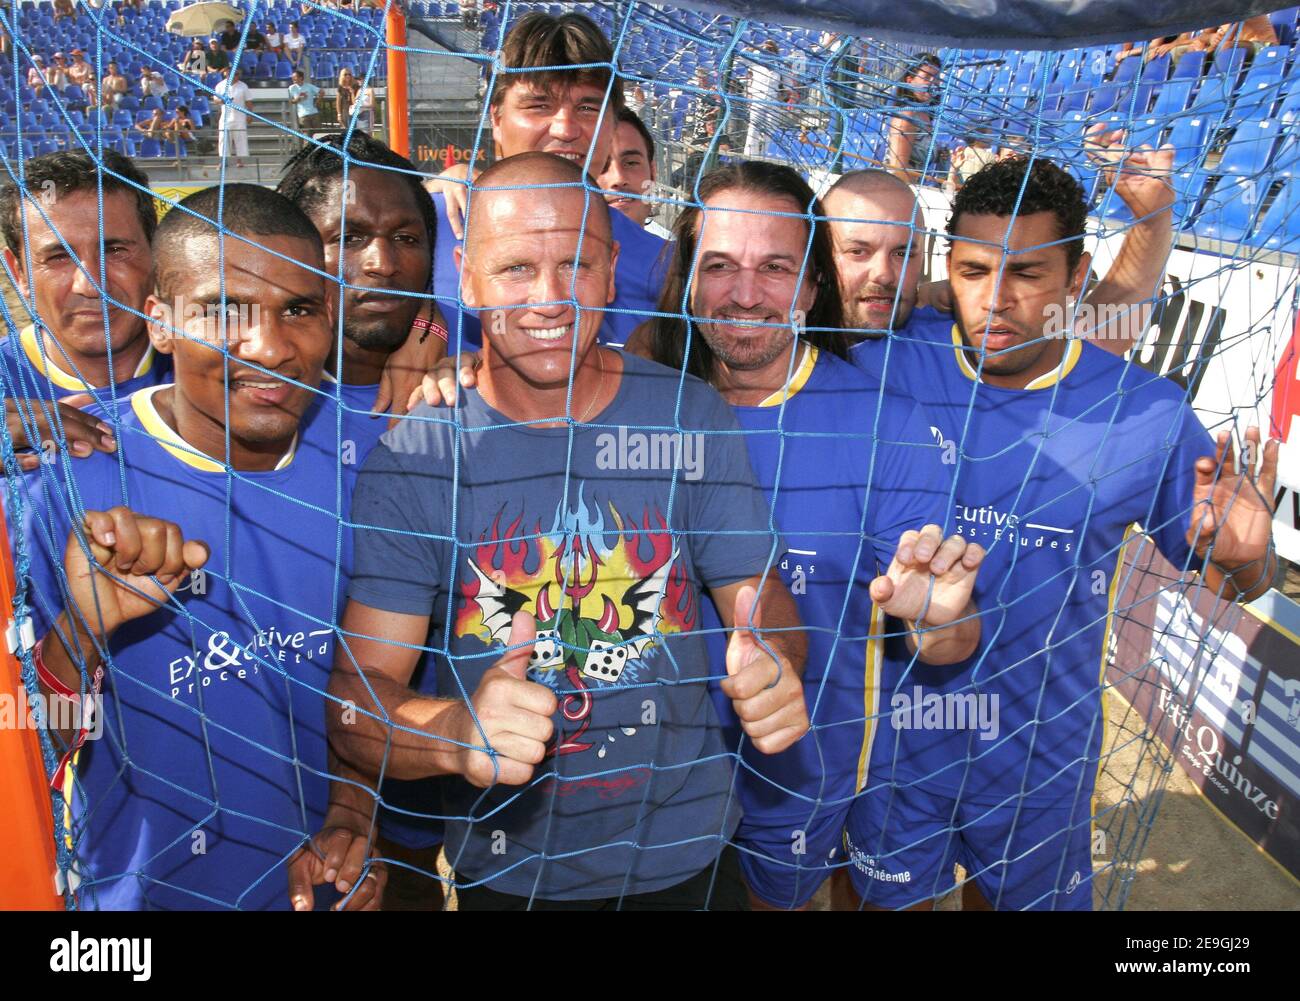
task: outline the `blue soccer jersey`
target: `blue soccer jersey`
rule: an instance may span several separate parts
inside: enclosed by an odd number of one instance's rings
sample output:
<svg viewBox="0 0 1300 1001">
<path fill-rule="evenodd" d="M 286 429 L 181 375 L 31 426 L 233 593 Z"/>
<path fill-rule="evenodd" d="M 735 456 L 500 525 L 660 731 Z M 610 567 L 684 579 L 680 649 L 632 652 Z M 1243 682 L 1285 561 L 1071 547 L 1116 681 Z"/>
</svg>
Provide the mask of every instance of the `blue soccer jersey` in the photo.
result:
<svg viewBox="0 0 1300 1001">
<path fill-rule="evenodd" d="M 663 254 L 668 243 L 638 225 L 622 213 L 610 210 L 613 238 L 620 245 L 615 278 L 616 298 L 606 309 L 599 337 L 601 343 L 625 344 L 633 330 L 656 310 L 667 261 Z M 455 263 L 453 249 L 463 244 L 457 240 L 448 220 L 445 196 L 433 195 L 438 218 L 432 290 L 446 320 L 449 352 L 478 350 L 483 340 L 478 314 L 460 307 L 460 273 Z"/>
<path fill-rule="evenodd" d="M 988 549 L 974 594 L 982 615 L 982 639 L 977 654 L 961 665 L 933 667 L 918 663 L 887 681 L 881 702 L 891 726 L 875 746 L 873 779 L 920 782 L 968 802 L 1003 803 L 1019 797 L 1035 803 L 1086 802 L 1092 793 L 1105 721 L 1101 698 L 1103 649 L 1120 550 L 1130 526 L 1139 525 L 1178 569 L 1194 568 L 1185 535 L 1191 515 L 1194 462 L 1215 452 L 1213 443 L 1177 385 L 1082 341 L 1069 341 L 1060 367 L 1019 391 L 977 381 L 978 354 L 963 349 L 951 316 L 920 308 L 899 336 L 863 344 L 854 352 L 860 363 L 918 401 L 935 437 L 957 460 L 957 493 L 951 529 Z"/>
<path fill-rule="evenodd" d="M 186 536 L 209 544 L 211 559 L 180 590 L 171 604 L 121 627 L 111 638 L 104 688 L 104 732 L 81 749 L 66 788 L 72 801 L 72 843 L 81 877 L 80 906 L 99 909 L 288 908 L 284 860 L 321 827 L 328 794 L 323 695 L 332 663 L 335 632 L 350 563 L 350 537 L 340 527 L 347 517 L 354 471 L 337 459 L 333 435 L 321 440 L 308 422 L 290 454 L 273 471 L 227 474 L 222 465 L 197 453 L 163 422 L 153 404 L 158 387 L 135 393 L 118 428 L 119 454 L 68 461 L 79 505 L 73 512 L 61 471 L 47 467 L 26 481 L 28 501 L 22 522 L 32 553 L 32 599 L 40 636 L 65 604 L 59 571 L 70 522 L 82 509 L 103 510 L 119 505 L 177 522 Z"/>
<path fill-rule="evenodd" d="M 870 746 L 878 728 L 883 636 L 888 627 L 866 593 L 872 580 L 887 569 L 903 532 L 940 521 L 951 500 L 951 477 L 914 403 L 881 389 L 879 382 L 850 363 L 808 347 L 786 388 L 756 406 L 732 408 L 744 432 L 754 472 L 770 503 L 777 531 L 787 544 L 778 563 L 805 625 L 808 647 L 804 685 L 813 731 L 782 754 L 764 755 L 745 742 L 737 788 L 745 814 L 737 835 L 749 888 L 774 906 L 799 906 L 807 901 L 827 874 L 826 858 L 837 847 L 849 803 L 865 778 Z M 737 749 L 742 733 L 729 700 L 715 687 L 715 703 L 728 731 L 728 748 Z M 711 660 L 724 664 L 727 633 L 711 635 Z M 722 629 L 711 604 L 706 605 L 705 629 Z"/>
<path fill-rule="evenodd" d="M 138 390 L 172 381 L 171 356 L 157 353 L 150 345 L 130 378 L 117 382 L 115 387 L 92 387 L 78 374 L 67 370 L 68 361 L 57 347 L 50 351 L 47 340 L 44 352 L 33 326 L 29 324 L 16 335 L 0 338 L 0 367 L 4 380 L 3 392 L 6 397 L 57 400 L 71 395 L 90 394 L 95 402 L 105 407 L 111 403 L 114 391 L 119 402 Z"/>
</svg>

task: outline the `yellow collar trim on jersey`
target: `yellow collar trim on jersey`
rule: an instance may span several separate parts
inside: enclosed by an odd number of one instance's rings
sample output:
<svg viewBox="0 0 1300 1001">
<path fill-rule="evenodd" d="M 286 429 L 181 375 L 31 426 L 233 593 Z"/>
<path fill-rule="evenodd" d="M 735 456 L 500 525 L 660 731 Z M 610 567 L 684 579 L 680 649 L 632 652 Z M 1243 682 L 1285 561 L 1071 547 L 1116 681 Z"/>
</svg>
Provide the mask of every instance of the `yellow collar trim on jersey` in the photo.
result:
<svg viewBox="0 0 1300 1001">
<path fill-rule="evenodd" d="M 219 473 L 226 471 L 226 466 L 192 447 L 162 419 L 153 401 L 154 394 L 169 386 L 158 386 L 141 390 L 132 395 L 131 400 L 133 409 L 145 429 L 159 445 L 180 461 L 201 471 Z M 296 433 L 289 449 L 273 468 L 278 471 L 286 468 L 293 460 L 298 443 L 298 437 Z"/>
<path fill-rule="evenodd" d="M 82 393 L 107 387 L 90 387 L 80 378 L 60 368 L 48 352 L 42 357 L 41 346 L 38 341 L 34 325 L 29 324 L 20 331 L 20 342 L 24 352 L 35 369 L 59 389 Z M 149 372 L 154 360 L 154 349 L 151 344 L 145 353 L 131 378 L 139 378 Z"/>
<path fill-rule="evenodd" d="M 1049 388 L 1064 380 L 1076 365 L 1082 353 L 1082 340 L 1070 339 L 1061 363 L 1057 368 L 1038 377 L 1025 386 L 1024 390 L 1037 390 Z M 966 347 L 958 328 L 954 323 L 951 333 L 957 363 L 961 371 L 973 381 L 979 381 L 976 367 L 971 364 Z"/>
<path fill-rule="evenodd" d="M 804 386 L 813 372 L 819 353 L 818 349 L 814 346 L 805 344 L 802 356 L 790 378 L 784 386 L 758 403 L 757 407 L 766 407 L 779 406 L 783 401 L 796 395 Z"/>
</svg>

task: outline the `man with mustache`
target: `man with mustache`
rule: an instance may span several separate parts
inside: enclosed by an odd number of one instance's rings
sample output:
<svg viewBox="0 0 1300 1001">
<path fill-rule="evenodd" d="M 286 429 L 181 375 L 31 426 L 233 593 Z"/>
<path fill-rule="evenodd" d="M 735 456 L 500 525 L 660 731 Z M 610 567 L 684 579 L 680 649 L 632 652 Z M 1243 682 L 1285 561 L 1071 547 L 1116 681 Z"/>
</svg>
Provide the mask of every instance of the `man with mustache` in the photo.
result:
<svg viewBox="0 0 1300 1001">
<path fill-rule="evenodd" d="M 282 861 L 326 822 L 327 766 L 322 702 L 333 646 L 332 619 L 350 570 L 350 546 L 328 544 L 348 515 L 349 470 L 339 462 L 333 425 L 323 430 L 307 419 L 332 343 L 319 233 L 291 202 L 261 186 L 235 184 L 190 195 L 159 224 L 152 249 L 161 267 L 145 305 L 153 347 L 173 359 L 175 384 L 144 388 L 125 400 L 120 420 L 122 459 L 98 454 L 68 466 L 41 468 L 26 484 L 23 533 L 32 549 L 33 607 L 42 640 L 34 654 L 43 694 L 52 698 L 101 697 L 105 733 L 73 755 L 85 729 L 60 734 L 68 750 L 58 784 L 69 802 L 80 907 L 95 909 L 284 908 Z M 349 899 L 351 907 L 375 907 L 382 890 L 382 869 L 374 866 Z"/>
</svg>

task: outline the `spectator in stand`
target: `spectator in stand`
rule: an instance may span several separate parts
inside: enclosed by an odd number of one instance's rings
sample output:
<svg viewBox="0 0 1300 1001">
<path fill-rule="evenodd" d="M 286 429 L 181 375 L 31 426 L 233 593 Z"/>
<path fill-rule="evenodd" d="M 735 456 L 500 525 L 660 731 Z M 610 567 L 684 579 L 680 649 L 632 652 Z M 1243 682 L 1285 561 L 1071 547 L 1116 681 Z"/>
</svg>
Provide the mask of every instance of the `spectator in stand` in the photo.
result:
<svg viewBox="0 0 1300 1001">
<path fill-rule="evenodd" d="M 462 26 L 466 31 L 477 31 L 480 25 L 479 11 L 476 0 L 459 0 L 459 8 Z"/>
<path fill-rule="evenodd" d="M 107 72 L 101 83 L 102 106 L 116 108 L 127 95 L 129 88 L 128 80 L 121 72 L 116 61 L 111 61 L 108 65 Z"/>
<path fill-rule="evenodd" d="M 98 90 L 94 79 L 92 75 L 81 87 L 85 103 L 84 108 L 85 112 L 88 116 L 99 107 L 99 103 Z"/>
<path fill-rule="evenodd" d="M 178 105 L 174 117 L 166 123 L 166 131 L 168 140 L 173 143 L 184 142 L 190 142 L 194 140 L 195 125 L 187 105 Z"/>
<path fill-rule="evenodd" d="M 748 98 L 750 102 L 750 121 L 745 148 L 745 157 L 754 157 L 759 155 L 776 126 L 776 112 L 771 106 L 778 99 L 779 75 L 770 64 L 773 56 L 779 55 L 779 50 L 775 42 L 769 39 L 759 47 L 765 61 L 756 63 L 749 70 Z"/>
<path fill-rule="evenodd" d="M 241 33 L 238 28 L 232 23 L 228 23 L 226 28 L 220 33 L 219 37 L 222 48 L 229 53 L 234 51 L 238 48 L 241 38 Z"/>
<path fill-rule="evenodd" d="M 207 54 L 201 40 L 196 38 L 180 64 L 178 64 L 178 69 L 187 74 L 201 77 L 208 72 Z"/>
<path fill-rule="evenodd" d="M 165 138 L 168 128 L 168 123 L 161 109 L 154 109 L 148 116 L 138 121 L 133 128 L 137 131 L 143 133 L 146 138 L 161 140 Z"/>
<path fill-rule="evenodd" d="M 1246 51 L 1248 63 L 1265 47 L 1278 45 L 1279 41 L 1275 29 L 1267 15 L 1260 15 L 1238 22 L 1221 25 L 1214 35 L 1212 51 L 1227 51 L 1233 48 L 1241 48 Z"/>
<path fill-rule="evenodd" d="M 320 119 L 317 101 L 321 89 L 305 79 L 305 74 L 300 70 L 294 70 L 292 76 L 292 82 L 288 90 L 290 101 L 295 107 L 299 132 L 307 135 L 319 127 Z"/>
<path fill-rule="evenodd" d="M 950 158 L 950 168 L 946 189 L 951 196 L 958 192 L 970 178 L 985 166 L 999 158 L 997 151 L 992 148 L 989 130 L 984 127 L 976 127 L 966 136 L 966 145 L 955 148 Z"/>
<path fill-rule="evenodd" d="M 205 53 L 206 61 L 206 72 L 218 72 L 229 67 L 229 57 L 218 38 L 211 38 Z"/>
<path fill-rule="evenodd" d="M 243 166 L 243 158 L 248 157 L 247 117 L 246 113 L 249 89 L 240 79 L 240 69 L 231 68 L 222 82 L 214 89 L 217 96 L 222 102 L 219 129 L 218 155 L 223 158 L 230 156 L 233 148 L 237 166 Z M 224 101 L 228 96 L 229 104 Z"/>
<path fill-rule="evenodd" d="M 1207 52 L 1213 51 L 1217 30 L 1212 27 L 1197 31 L 1189 31 L 1173 36 L 1164 36 L 1153 40 L 1147 47 L 1145 59 L 1147 61 L 1166 55 L 1175 63 L 1188 52 L 1196 51 Z"/>
<path fill-rule="evenodd" d="M 72 0 L 54 0 L 53 7 L 53 21 L 57 24 L 61 19 L 66 18 L 75 22 L 77 17 L 75 8 Z"/>
<path fill-rule="evenodd" d="M 912 62 L 902 75 L 895 99 L 900 106 L 898 113 L 890 120 L 886 168 L 907 183 L 916 183 L 922 179 L 931 158 L 938 161 L 938 151 L 934 149 L 934 123 L 931 108 L 937 106 L 938 78 L 941 65 L 937 56 L 924 52 Z"/>
<path fill-rule="evenodd" d="M 27 75 L 27 85 L 37 98 L 42 97 L 43 91 L 47 84 L 47 71 L 44 59 L 41 55 L 37 54 L 32 57 L 32 65 L 29 69 Z"/>
<path fill-rule="evenodd" d="M 1115 65 L 1112 70 L 1111 76 L 1113 77 L 1114 71 L 1124 60 L 1134 57 L 1143 57 L 1144 51 L 1142 43 L 1128 42 L 1123 44 L 1120 52 L 1115 55 Z"/>
<path fill-rule="evenodd" d="M 268 21 L 265 26 L 265 51 L 273 53 L 281 57 L 284 53 L 283 36 L 274 22 Z"/>
<path fill-rule="evenodd" d="M 168 94 L 169 89 L 161 73 L 146 66 L 141 68 L 141 74 L 138 84 L 142 99 L 146 99 L 152 96 L 163 98 Z"/>
<path fill-rule="evenodd" d="M 250 25 L 245 45 L 245 51 L 256 52 L 262 52 L 266 50 L 266 39 L 255 27 Z"/>
<path fill-rule="evenodd" d="M 88 82 L 94 83 L 94 68 L 84 59 L 84 50 L 77 48 L 71 49 L 72 62 L 67 71 L 69 82 L 83 87 Z"/>
<path fill-rule="evenodd" d="M 625 96 L 625 101 L 627 108 L 640 118 L 643 116 L 647 100 L 647 96 L 645 91 L 642 86 L 638 83 L 632 89 L 631 93 Z"/>
<path fill-rule="evenodd" d="M 45 71 L 45 79 L 48 86 L 60 91 L 69 84 L 68 69 L 65 54 L 57 51 L 52 57 L 52 65 Z"/>
<path fill-rule="evenodd" d="M 309 62 L 307 58 L 306 38 L 299 33 L 299 22 L 291 22 L 288 33 L 283 38 L 284 51 L 293 67 L 302 70 L 306 73 L 309 69 Z"/>
<path fill-rule="evenodd" d="M 708 145 L 716 129 L 720 107 L 711 84 L 708 70 L 704 67 L 698 67 L 692 85 L 699 90 L 691 97 L 686 130 L 687 142 L 697 149 Z"/>
<path fill-rule="evenodd" d="M 354 108 L 357 119 L 356 132 L 368 135 L 373 134 L 374 116 L 373 89 L 369 86 L 362 86 L 358 80 L 358 93 Z"/>
<path fill-rule="evenodd" d="M 343 68 L 340 72 L 337 83 L 336 104 L 337 119 L 340 127 L 346 129 L 351 115 L 353 105 L 356 100 L 358 92 L 358 85 L 353 73 L 350 68 Z"/>
</svg>

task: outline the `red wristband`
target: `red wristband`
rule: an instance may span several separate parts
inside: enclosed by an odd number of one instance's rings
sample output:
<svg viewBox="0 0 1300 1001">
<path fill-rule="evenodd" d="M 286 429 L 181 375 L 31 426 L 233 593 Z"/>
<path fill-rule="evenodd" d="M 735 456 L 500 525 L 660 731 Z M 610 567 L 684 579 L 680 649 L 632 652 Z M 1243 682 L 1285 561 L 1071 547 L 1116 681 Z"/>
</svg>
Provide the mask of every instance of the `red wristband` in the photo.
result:
<svg viewBox="0 0 1300 1001">
<path fill-rule="evenodd" d="M 448 333 L 447 329 L 437 322 L 427 320 L 421 317 L 416 317 L 413 323 L 414 327 L 426 332 L 420 338 L 421 343 L 426 340 L 430 332 L 434 333 L 441 339 L 446 342 L 448 338 Z"/>
<path fill-rule="evenodd" d="M 84 743 L 92 723 L 98 696 L 101 690 L 104 673 L 103 664 L 99 665 L 92 676 L 90 693 L 83 696 L 69 688 L 48 669 L 43 660 L 44 639 L 34 647 L 33 658 L 38 678 L 54 695 L 80 704 L 82 708 L 81 725 L 71 745 L 59 762 L 50 784 L 52 790 L 62 792 L 68 763 Z"/>
</svg>

